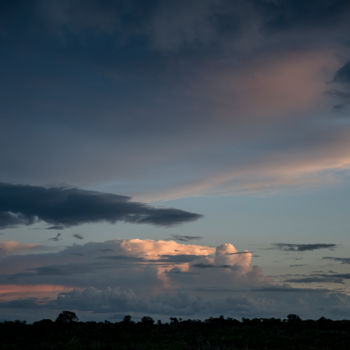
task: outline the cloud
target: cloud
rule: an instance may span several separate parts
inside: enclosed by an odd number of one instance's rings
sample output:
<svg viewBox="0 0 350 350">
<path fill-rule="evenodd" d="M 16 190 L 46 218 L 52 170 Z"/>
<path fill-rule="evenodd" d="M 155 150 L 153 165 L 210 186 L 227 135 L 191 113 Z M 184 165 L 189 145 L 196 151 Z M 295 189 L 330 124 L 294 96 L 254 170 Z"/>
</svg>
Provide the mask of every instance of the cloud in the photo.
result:
<svg viewBox="0 0 350 350">
<path fill-rule="evenodd" d="M 48 230 L 63 230 L 65 227 L 61 225 L 55 225 L 47 227 Z"/>
<path fill-rule="evenodd" d="M 224 244 L 217 247 L 189 244 L 181 244 L 174 241 L 163 241 L 133 239 L 129 240 L 119 240 L 70 246 L 57 253 L 46 253 L 4 257 L 0 267 L 0 284 L 18 283 L 22 284 L 59 284 L 84 288 L 91 286 L 96 288 L 113 287 L 130 288 L 134 290 L 141 290 L 145 295 L 152 294 L 156 291 L 185 289 L 206 286 L 215 275 L 215 285 L 228 286 L 234 289 L 239 288 L 243 285 L 262 285 L 269 279 L 262 275 L 259 269 L 251 266 L 251 254 L 230 254 L 237 251 L 232 244 Z M 213 276 L 210 271 L 199 275 L 196 266 L 199 262 L 220 267 L 221 272 L 215 272 Z M 190 284 L 186 276 L 195 273 L 196 277 Z M 178 275 L 177 270 L 184 273 Z"/>
<path fill-rule="evenodd" d="M 57 233 L 56 236 L 55 236 L 49 239 L 53 241 L 58 241 L 62 239 L 61 236 L 63 235 L 61 233 Z"/>
<path fill-rule="evenodd" d="M 312 274 L 305 277 L 299 278 L 294 278 L 285 280 L 284 282 L 293 283 L 338 283 L 343 284 L 345 279 L 346 280 L 350 279 L 350 274 L 348 273 L 333 273 L 331 274 Z"/>
<path fill-rule="evenodd" d="M 277 249 L 285 251 L 300 251 L 298 252 L 306 251 L 310 251 L 322 249 L 329 249 L 333 250 L 338 245 L 334 244 L 325 244 L 321 243 L 309 244 L 300 244 L 280 243 L 276 243 L 272 245 Z"/>
<path fill-rule="evenodd" d="M 226 243 L 215 247 L 161 240 L 157 241 L 146 239 L 130 239 L 72 245 L 54 253 L 12 255 L 2 257 L 0 268 L 0 289 L 5 292 L 0 297 L 0 307 L 3 317 L 11 319 L 22 310 L 22 317 L 31 320 L 39 319 L 38 314 L 55 315 L 63 309 L 74 309 L 84 319 L 110 319 L 116 315 L 132 314 L 137 317 L 146 314 L 164 319 L 170 316 L 179 316 L 195 318 L 203 318 L 219 314 L 238 317 L 283 317 L 292 311 L 303 317 L 339 317 L 350 314 L 349 297 L 341 293 L 320 289 L 295 288 L 274 283 L 269 277 L 265 276 L 260 268 L 251 264 L 252 253 L 238 251 L 232 244 Z M 325 283 L 333 282 L 340 283 L 341 279 L 349 278 L 348 274 L 335 274 L 331 280 L 320 274 L 306 277 L 320 278 Z"/>
<path fill-rule="evenodd" d="M 119 221 L 123 221 L 133 223 L 146 223 L 155 225 L 168 226 L 198 219 L 200 215 L 176 209 L 156 208 L 140 203 L 130 201 L 130 197 L 71 188 L 54 187 L 48 188 L 36 186 L 22 185 L 17 185 L 0 183 L 0 228 L 4 228 L 22 224 L 29 225 L 39 220 L 44 221 L 55 226 L 59 225 L 67 227 L 80 224 L 106 221 L 112 223 Z"/>
<path fill-rule="evenodd" d="M 334 77 L 334 81 L 339 83 L 350 84 L 350 61 L 345 64 L 338 70 L 337 71 Z"/>
<path fill-rule="evenodd" d="M 350 258 L 336 257 L 332 257 L 327 256 L 322 258 L 322 259 L 336 261 L 336 262 L 340 262 L 342 264 L 350 264 Z"/>
<path fill-rule="evenodd" d="M 282 187 L 324 184 L 330 176 L 318 177 L 319 172 L 337 171 L 338 161 L 346 159 L 346 142 L 340 147 L 333 147 L 341 135 L 331 134 L 328 122 L 324 131 L 318 130 L 325 120 L 324 103 L 327 85 L 343 62 L 339 58 L 343 48 L 332 39 L 348 33 L 344 6 L 308 5 L 288 1 L 278 2 L 210 0 L 199 1 L 133 1 L 127 2 L 65 1 L 38 1 L 39 8 L 27 6 L 22 12 L 17 8 L 25 5 L 23 1 L 11 6 L 8 38 L 20 46 L 30 47 L 29 52 L 23 54 L 23 61 L 12 60 L 9 56 L 18 57 L 14 50 L 2 58 L 4 90 L 8 102 L 1 105 L 1 114 L 11 116 L 2 123 L 1 139 L 4 145 L 0 151 L 3 166 L 2 181 L 42 183 L 73 183 L 82 186 L 109 186 L 117 193 L 141 194 L 145 189 L 152 199 L 165 198 L 164 192 L 170 190 L 169 198 L 206 194 L 236 193 L 240 191 L 265 191 Z M 313 174 L 304 171 L 310 163 L 316 166 Z M 262 158 L 270 165 L 262 171 L 259 162 Z M 20 218 L 6 217 L 6 222 L 18 222 Z M 39 24 L 47 29 L 37 36 Z M 70 50 L 65 44 L 75 41 Z M 303 144 L 303 151 L 294 146 Z M 331 31 L 327 18 L 333 23 Z M 26 54 L 34 58 L 26 61 Z"/>
<path fill-rule="evenodd" d="M 185 235 L 172 235 L 173 239 L 177 241 L 186 242 L 188 242 L 192 240 L 198 240 L 202 239 L 202 236 Z"/>
<path fill-rule="evenodd" d="M 336 283 L 343 284 L 343 278 L 335 276 L 323 276 L 321 277 L 309 277 L 299 278 L 289 279 L 285 280 L 285 282 L 290 283 Z"/>
<path fill-rule="evenodd" d="M 27 253 L 30 251 L 35 250 L 41 247 L 37 244 L 25 244 L 14 241 L 6 241 L 4 242 L 0 242 L 0 257 L 5 256 L 3 255 L 16 254 Z"/>
<path fill-rule="evenodd" d="M 0 302 L 15 300 L 21 300 L 29 298 L 40 298 L 55 299 L 58 293 L 71 291 L 74 289 L 65 286 L 59 285 L 49 285 L 45 284 L 39 285 L 41 284 L 32 285 L 28 284 L 26 285 L 14 284 L 10 284 L 6 285 L 2 284 L 0 290 Z"/>
</svg>

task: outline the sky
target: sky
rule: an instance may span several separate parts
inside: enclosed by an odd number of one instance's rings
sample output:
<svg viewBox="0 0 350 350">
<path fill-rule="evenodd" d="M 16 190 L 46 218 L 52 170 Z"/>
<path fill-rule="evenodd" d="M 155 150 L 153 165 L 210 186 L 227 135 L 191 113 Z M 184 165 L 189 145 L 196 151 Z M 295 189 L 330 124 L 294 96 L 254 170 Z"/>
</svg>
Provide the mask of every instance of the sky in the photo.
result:
<svg viewBox="0 0 350 350">
<path fill-rule="evenodd" d="M 137 319 L 145 315 L 164 320 L 174 317 L 198 319 L 222 315 L 239 319 L 243 317 L 284 317 L 293 312 L 304 318 L 350 318 L 350 201 L 350 3 L 345 0 L 62 0 L 0 0 L 0 321 L 20 319 L 30 322 L 45 318 L 53 319 L 63 310 L 75 311 L 81 320 L 103 320 L 118 321 L 128 314 Z"/>
</svg>

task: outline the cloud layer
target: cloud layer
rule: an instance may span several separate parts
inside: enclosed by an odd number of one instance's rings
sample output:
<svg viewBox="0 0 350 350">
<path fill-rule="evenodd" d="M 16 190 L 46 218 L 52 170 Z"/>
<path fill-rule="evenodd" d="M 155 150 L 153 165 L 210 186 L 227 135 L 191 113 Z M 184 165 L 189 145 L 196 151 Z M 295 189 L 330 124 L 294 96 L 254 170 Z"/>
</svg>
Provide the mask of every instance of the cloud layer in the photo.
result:
<svg viewBox="0 0 350 350">
<path fill-rule="evenodd" d="M 3 317 L 13 318 L 22 309 L 22 318 L 34 319 L 39 314 L 54 314 L 63 309 L 73 309 L 84 318 L 107 319 L 120 318 L 127 313 L 138 317 L 147 314 L 155 317 L 166 318 L 170 316 L 197 317 L 206 317 L 222 314 L 235 317 L 284 317 L 293 310 L 303 317 L 312 317 L 317 318 L 321 316 L 341 317 L 350 313 L 350 298 L 339 292 L 331 292 L 325 289 L 314 289 L 292 288 L 285 285 L 279 285 L 263 274 L 260 268 L 251 264 L 252 254 L 247 251 L 240 252 L 229 242 L 216 247 L 191 244 L 183 244 L 172 241 L 162 241 L 131 239 L 71 245 L 56 253 L 43 253 L 39 254 L 34 251 L 19 255 L 14 252 L 1 258 L 0 273 L 0 307 Z M 325 282 L 340 283 L 349 275 L 339 274 L 330 279 L 320 275 L 312 276 L 314 280 L 293 280 L 294 283 L 318 282 L 321 277 Z"/>
<path fill-rule="evenodd" d="M 122 221 L 131 223 L 148 224 L 167 226 L 182 223 L 200 218 L 200 215 L 176 209 L 156 208 L 137 202 L 131 202 L 129 197 L 117 195 L 83 190 L 75 188 L 66 188 L 54 187 L 48 188 L 36 186 L 22 185 L 17 185 L 0 183 L 0 229 L 22 224 L 29 225 L 39 220 L 54 225 L 60 225 L 65 227 L 87 223 L 106 221 L 112 223 Z"/>
<path fill-rule="evenodd" d="M 3 84 L 0 88 L 4 101 L 1 105 L 2 124 L 0 157 L 2 168 L 1 181 L 25 183 L 70 183 L 91 188 L 113 188 L 114 193 L 128 193 L 139 198 L 166 199 L 213 193 L 217 194 L 267 190 L 281 187 L 324 184 L 341 169 L 349 170 L 349 126 L 336 120 L 339 110 L 346 111 L 346 102 L 325 91 L 347 93 L 345 85 L 349 56 L 347 45 L 349 5 L 346 1 L 271 1 L 243 0 L 161 1 L 102 2 L 98 1 L 36 1 L 30 6 L 23 0 L 5 4 L 0 27 L 0 41 L 6 52 L 0 59 Z M 28 223 L 28 217 L 15 217 L 2 213 L 0 221 Z M 22 50 L 19 56 L 16 47 Z"/>
<path fill-rule="evenodd" d="M 329 249 L 334 250 L 332 249 L 336 248 L 336 244 L 312 243 L 314 244 L 301 244 L 281 243 L 275 243 L 274 245 L 276 249 L 278 249 L 286 251 L 297 251 L 301 252 L 306 251 L 310 251 L 322 249 Z"/>
</svg>

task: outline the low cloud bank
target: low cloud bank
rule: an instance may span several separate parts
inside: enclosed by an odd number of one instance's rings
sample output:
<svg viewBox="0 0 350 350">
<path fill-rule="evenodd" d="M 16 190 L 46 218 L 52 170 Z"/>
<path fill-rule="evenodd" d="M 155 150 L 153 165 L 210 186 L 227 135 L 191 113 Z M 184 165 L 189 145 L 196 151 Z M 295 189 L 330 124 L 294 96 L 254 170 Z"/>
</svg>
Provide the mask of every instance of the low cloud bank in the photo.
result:
<svg viewBox="0 0 350 350">
<path fill-rule="evenodd" d="M 136 239 L 75 244 L 58 252 L 48 252 L 39 254 L 31 250 L 26 255 L 19 250 L 0 257 L 0 287 L 7 291 L 6 296 L 0 296 L 0 309 L 4 318 L 17 317 L 21 309 L 23 319 L 39 319 L 34 315 L 56 313 L 64 309 L 73 309 L 88 319 L 111 319 L 121 317 L 126 314 L 131 314 L 137 317 L 146 314 L 165 319 L 170 316 L 177 316 L 195 318 L 204 318 L 221 314 L 233 317 L 283 317 L 292 312 L 304 317 L 318 318 L 322 316 L 337 318 L 350 317 L 350 297 L 345 294 L 325 289 L 293 288 L 283 284 L 277 284 L 264 274 L 260 267 L 252 265 L 252 253 L 248 251 L 238 251 L 232 243 L 225 243 L 216 247 L 162 240 Z M 348 276 L 338 274 L 333 276 L 330 282 L 330 276 L 313 275 L 314 282 L 328 282 L 339 283 Z M 46 286 L 41 292 L 36 293 L 36 286 Z M 5 242 L 4 246 L 12 246 Z"/>
</svg>

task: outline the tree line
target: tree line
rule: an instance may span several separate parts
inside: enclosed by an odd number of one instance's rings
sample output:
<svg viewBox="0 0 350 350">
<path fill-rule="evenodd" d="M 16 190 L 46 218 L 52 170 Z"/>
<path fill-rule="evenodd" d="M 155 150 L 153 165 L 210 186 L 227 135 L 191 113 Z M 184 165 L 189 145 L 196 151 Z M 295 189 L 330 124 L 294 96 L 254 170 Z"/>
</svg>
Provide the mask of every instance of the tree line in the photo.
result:
<svg viewBox="0 0 350 350">
<path fill-rule="evenodd" d="M 102 322 L 80 322 L 76 314 L 71 311 L 62 311 L 55 320 L 45 319 L 29 324 L 23 321 L 7 321 L 0 323 L 0 349 L 33 349 L 37 350 L 76 349 L 165 350 L 255 350 L 293 350 L 297 349 L 304 350 L 350 350 L 350 320 L 331 320 L 323 317 L 317 320 L 303 320 L 295 314 L 289 314 L 286 319 L 270 318 L 258 318 L 237 320 L 233 318 L 214 317 L 204 320 L 183 320 L 179 318 L 171 317 L 169 322 L 154 321 L 151 317 L 145 316 L 138 321 L 134 321 L 131 316 L 127 315 L 119 322 L 106 321 Z"/>
</svg>

